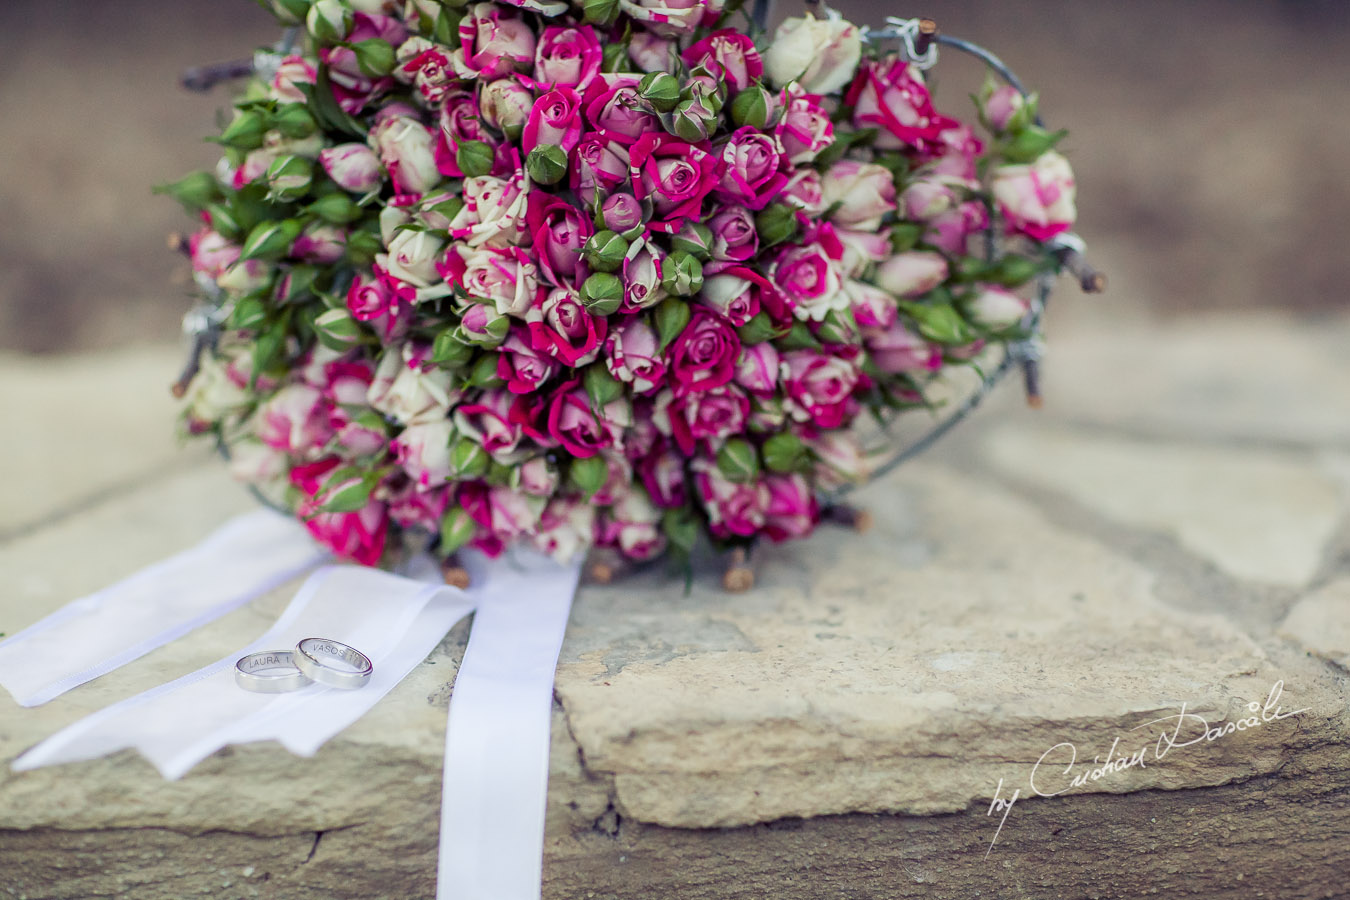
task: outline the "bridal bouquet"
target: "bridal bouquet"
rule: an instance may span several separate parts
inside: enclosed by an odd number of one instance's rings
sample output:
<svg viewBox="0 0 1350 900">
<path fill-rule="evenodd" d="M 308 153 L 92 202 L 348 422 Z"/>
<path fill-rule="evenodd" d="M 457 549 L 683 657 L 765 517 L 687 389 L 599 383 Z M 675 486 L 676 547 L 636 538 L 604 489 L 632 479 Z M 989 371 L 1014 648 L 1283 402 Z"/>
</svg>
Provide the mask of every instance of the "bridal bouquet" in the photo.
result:
<svg viewBox="0 0 1350 900">
<path fill-rule="evenodd" d="M 969 122 L 937 110 L 921 70 L 835 14 L 792 18 L 767 37 L 725 0 L 316 0 L 271 0 L 265 4 L 297 31 L 293 46 L 252 78 L 219 137 L 221 165 L 167 187 L 201 220 L 188 244 L 193 270 L 218 327 L 186 392 L 186 430 L 218 439 L 236 476 L 270 491 L 342 558 L 385 565 L 426 534 L 443 557 L 468 544 L 493 554 L 518 541 L 561 557 L 603 545 L 638 561 L 688 551 L 704 533 L 721 547 L 807 536 L 820 517 L 818 493 L 868 475 L 854 420 L 931 407 L 927 388 L 949 368 L 970 365 L 986 347 L 1027 337 L 1032 283 L 1058 265 L 1047 243 L 1072 227 L 1074 178 L 1052 135 L 1035 124 L 1035 99 L 989 81 Z"/>
</svg>

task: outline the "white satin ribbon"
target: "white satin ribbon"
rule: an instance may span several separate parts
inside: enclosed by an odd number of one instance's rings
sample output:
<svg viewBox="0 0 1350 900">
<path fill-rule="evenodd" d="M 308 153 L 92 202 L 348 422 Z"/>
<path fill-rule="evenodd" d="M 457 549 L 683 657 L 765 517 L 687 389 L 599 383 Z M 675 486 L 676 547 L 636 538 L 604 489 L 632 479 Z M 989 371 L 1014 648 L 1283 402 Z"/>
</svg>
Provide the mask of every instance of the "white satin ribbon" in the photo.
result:
<svg viewBox="0 0 1350 900">
<path fill-rule="evenodd" d="M 213 620 L 318 565 L 329 556 L 295 520 L 268 510 L 259 510 L 234 518 L 196 546 L 140 571 L 122 581 L 73 602 L 0 643 L 0 682 L 23 707 L 37 706 L 141 656 Z"/>
<path fill-rule="evenodd" d="M 275 624 L 255 642 L 193 673 L 103 709 L 75 723 L 28 750 L 12 763 L 15 770 L 100 757 L 130 747 L 138 750 L 168 779 L 176 779 L 226 744 L 275 739 L 297 755 L 313 755 L 321 745 L 364 714 L 429 654 L 455 623 L 473 609 L 465 592 L 449 586 L 429 584 L 361 566 L 326 567 L 310 577 Z M 246 653 L 294 647 L 299 640 L 317 635 L 356 646 L 374 662 L 373 678 L 359 690 L 345 690 L 314 684 L 286 694 L 260 694 L 243 690 L 233 682 L 234 661 Z"/>
<path fill-rule="evenodd" d="M 483 586 L 468 645 L 451 697 L 444 765 L 437 900 L 536 900 L 541 897 L 542 863 L 554 673 L 580 571 L 580 563 L 562 565 L 540 555 L 518 552 L 488 565 L 475 558 L 469 560 L 473 584 Z"/>
</svg>

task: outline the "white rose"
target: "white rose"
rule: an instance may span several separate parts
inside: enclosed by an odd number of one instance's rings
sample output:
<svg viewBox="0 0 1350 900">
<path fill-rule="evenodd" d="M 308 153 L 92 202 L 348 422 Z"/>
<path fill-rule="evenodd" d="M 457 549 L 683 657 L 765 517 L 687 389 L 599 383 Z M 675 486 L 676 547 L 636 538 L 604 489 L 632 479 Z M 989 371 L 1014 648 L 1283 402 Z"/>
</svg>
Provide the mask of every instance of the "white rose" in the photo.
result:
<svg viewBox="0 0 1350 900">
<path fill-rule="evenodd" d="M 861 57 L 861 39 L 857 27 L 835 14 L 819 21 L 809 13 L 804 17 L 789 18 L 781 24 L 763 55 L 765 74 L 772 84 L 781 88 L 796 80 L 808 93 L 827 94 L 839 91 L 853 79 Z"/>
<path fill-rule="evenodd" d="M 426 193 L 442 179 L 435 160 L 435 138 L 429 129 L 419 121 L 405 116 L 394 115 L 387 118 L 371 131 L 369 140 L 399 192 Z"/>
<path fill-rule="evenodd" d="M 436 262 L 444 248 L 444 241 L 428 231 L 411 228 L 406 228 L 396 232 L 388 244 L 388 252 L 380 262 L 391 275 L 417 287 L 427 287 L 440 282 L 441 278 L 436 268 Z"/>
<path fill-rule="evenodd" d="M 450 373 L 437 367 L 424 372 L 418 363 L 408 364 L 412 348 L 405 345 L 402 351 L 390 347 L 382 357 L 367 395 L 367 400 L 373 408 L 404 425 L 435 421 L 446 417 L 453 402 L 458 399 L 458 392 L 452 390 Z"/>
</svg>

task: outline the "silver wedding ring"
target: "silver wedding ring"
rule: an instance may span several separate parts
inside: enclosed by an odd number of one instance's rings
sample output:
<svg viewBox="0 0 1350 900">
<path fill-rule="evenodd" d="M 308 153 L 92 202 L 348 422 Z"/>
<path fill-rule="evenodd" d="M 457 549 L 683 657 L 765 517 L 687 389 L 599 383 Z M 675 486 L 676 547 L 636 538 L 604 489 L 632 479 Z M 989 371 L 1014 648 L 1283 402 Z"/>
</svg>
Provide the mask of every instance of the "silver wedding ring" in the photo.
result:
<svg viewBox="0 0 1350 900">
<path fill-rule="evenodd" d="M 298 667 L 291 651 L 266 651 L 246 655 L 236 662 L 234 673 L 236 683 L 246 690 L 263 693 L 280 693 L 295 690 L 310 684 L 312 680 Z"/>
<path fill-rule="evenodd" d="M 323 638 L 307 638 L 300 641 L 293 656 L 295 663 L 303 674 L 315 682 L 336 688 L 353 689 L 361 687 L 370 680 L 373 670 L 373 663 L 366 655 L 343 643 Z"/>
</svg>

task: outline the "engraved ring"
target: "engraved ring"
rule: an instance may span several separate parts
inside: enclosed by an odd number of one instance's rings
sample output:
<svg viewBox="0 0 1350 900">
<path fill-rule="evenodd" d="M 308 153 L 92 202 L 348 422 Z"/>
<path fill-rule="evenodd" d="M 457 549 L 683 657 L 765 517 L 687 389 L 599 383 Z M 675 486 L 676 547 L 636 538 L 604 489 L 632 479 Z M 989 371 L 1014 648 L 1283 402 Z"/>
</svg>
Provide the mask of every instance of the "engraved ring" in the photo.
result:
<svg viewBox="0 0 1350 900">
<path fill-rule="evenodd" d="M 359 688 L 370 680 L 374 665 L 366 655 L 343 643 L 323 638 L 307 638 L 298 642 L 294 656 L 295 663 L 304 674 L 314 681 L 328 686 L 346 689 Z"/>
<path fill-rule="evenodd" d="M 249 691 L 264 693 L 280 693 L 296 690 L 310 684 L 312 680 L 300 670 L 291 651 L 266 651 L 249 654 L 240 658 L 235 665 L 234 676 L 237 685 Z"/>
</svg>

